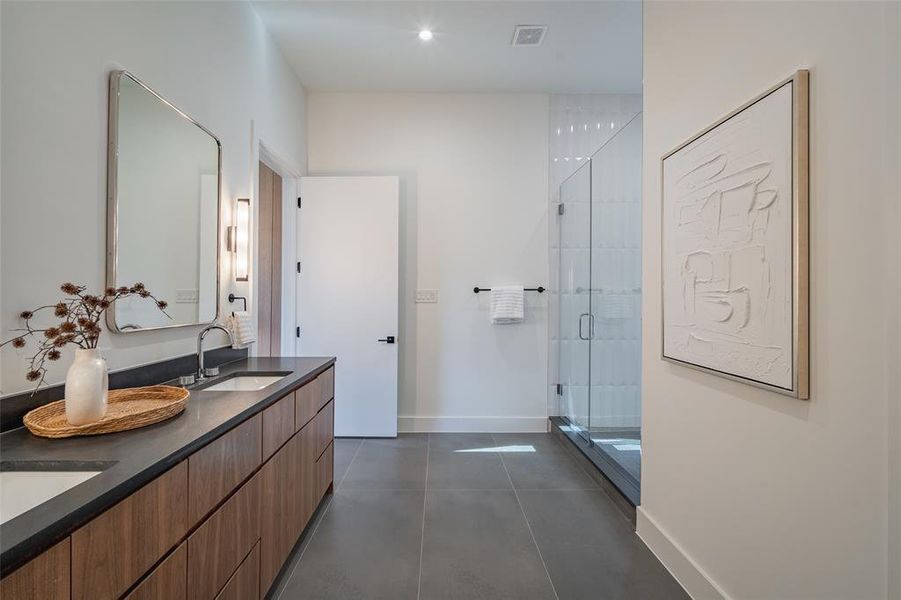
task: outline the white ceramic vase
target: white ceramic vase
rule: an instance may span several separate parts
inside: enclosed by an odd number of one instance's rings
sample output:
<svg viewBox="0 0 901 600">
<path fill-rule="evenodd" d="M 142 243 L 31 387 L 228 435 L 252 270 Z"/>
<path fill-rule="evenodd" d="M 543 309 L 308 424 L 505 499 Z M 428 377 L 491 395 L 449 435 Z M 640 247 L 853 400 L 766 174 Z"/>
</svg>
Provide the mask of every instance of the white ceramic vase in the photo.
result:
<svg viewBox="0 0 901 600">
<path fill-rule="evenodd" d="M 91 349 L 76 349 L 75 354 L 75 360 L 68 370 L 65 385 L 65 407 L 67 421 L 73 425 L 80 425 L 92 423 L 100 420 L 106 414 L 108 401 L 108 370 L 106 362 L 101 356 L 97 348 Z"/>
</svg>

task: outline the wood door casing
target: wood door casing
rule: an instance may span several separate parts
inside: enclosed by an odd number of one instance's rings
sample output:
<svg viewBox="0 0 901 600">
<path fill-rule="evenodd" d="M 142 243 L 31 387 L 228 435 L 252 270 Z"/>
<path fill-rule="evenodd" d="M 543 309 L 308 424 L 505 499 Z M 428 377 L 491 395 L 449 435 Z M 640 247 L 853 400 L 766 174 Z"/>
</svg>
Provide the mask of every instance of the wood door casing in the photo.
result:
<svg viewBox="0 0 901 600">
<path fill-rule="evenodd" d="M 259 356 L 270 356 L 271 344 L 269 332 L 271 320 L 271 274 L 272 260 L 271 251 L 272 201 L 271 196 L 273 171 L 260 161 L 259 166 L 259 202 L 257 231 L 258 239 L 258 259 L 257 263 L 258 269 L 257 279 L 258 285 L 258 315 L 257 352 Z"/>
<path fill-rule="evenodd" d="M 259 300 L 258 313 L 258 355 L 263 356 L 280 356 L 281 342 L 282 241 L 282 178 L 264 163 L 259 162 L 259 186 L 258 261 L 258 296 Z"/>
</svg>

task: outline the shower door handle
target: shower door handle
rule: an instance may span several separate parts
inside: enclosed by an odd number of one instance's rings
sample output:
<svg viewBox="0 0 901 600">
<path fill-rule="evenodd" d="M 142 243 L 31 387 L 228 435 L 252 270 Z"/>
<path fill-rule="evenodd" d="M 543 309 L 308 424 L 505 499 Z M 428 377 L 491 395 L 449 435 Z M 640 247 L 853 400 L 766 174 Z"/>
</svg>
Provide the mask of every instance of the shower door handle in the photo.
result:
<svg viewBox="0 0 901 600">
<path fill-rule="evenodd" d="M 579 338 L 584 341 L 587 341 L 591 339 L 590 337 L 586 337 L 583 333 L 583 323 L 585 317 L 591 317 L 590 313 L 582 313 L 579 318 Z"/>
<path fill-rule="evenodd" d="M 590 313 L 582 313 L 579 318 L 579 337 L 581 340 L 588 341 L 592 340 L 594 337 L 594 315 Z M 583 333 L 583 319 L 588 316 L 588 337 L 585 337 Z"/>
</svg>

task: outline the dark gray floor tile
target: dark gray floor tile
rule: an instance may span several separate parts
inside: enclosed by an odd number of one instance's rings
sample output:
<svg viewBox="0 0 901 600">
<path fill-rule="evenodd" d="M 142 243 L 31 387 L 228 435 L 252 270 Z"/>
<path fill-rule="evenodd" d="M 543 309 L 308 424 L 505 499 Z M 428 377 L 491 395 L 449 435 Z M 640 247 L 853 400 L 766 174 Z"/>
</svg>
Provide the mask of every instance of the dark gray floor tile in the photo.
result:
<svg viewBox="0 0 901 600">
<path fill-rule="evenodd" d="M 506 467 L 509 473 L 515 488 L 519 490 L 537 489 L 542 490 L 596 489 L 599 487 L 569 455 L 562 451 L 553 450 L 531 453 L 511 453 L 502 455 Z"/>
<path fill-rule="evenodd" d="M 518 492 L 519 500 L 539 547 L 543 544 L 562 543 L 592 545 L 601 540 L 610 540 L 613 545 L 623 541 L 632 541 L 635 536 L 634 530 L 620 510 L 613 503 L 603 490 L 552 491 L 532 491 L 524 490 Z"/>
<path fill-rule="evenodd" d="M 459 451 L 459 453 L 469 453 L 474 454 L 493 453 L 495 445 L 494 436 L 489 433 L 432 433 L 429 439 L 429 447 L 432 452 L 449 451 Z"/>
<path fill-rule="evenodd" d="M 286 600 L 316 599 L 321 600 L 383 599 L 390 600 L 416 599 L 417 595 L 423 511 L 423 491 L 406 491 L 363 490 L 357 491 L 340 491 L 334 495 L 330 509 L 324 516 L 294 572 L 284 586 L 282 598 Z"/>
<path fill-rule="evenodd" d="M 430 441 L 427 490 L 497 490 L 512 489 L 506 470 L 498 453 L 493 451 L 494 441 L 490 434 L 432 434 Z"/>
<path fill-rule="evenodd" d="M 345 474 L 347 469 L 356 453 L 361 445 L 363 440 L 358 438 L 339 438 L 334 440 L 334 481 L 336 485 L 341 481 Z"/>
<path fill-rule="evenodd" d="M 425 490 L 426 467 L 428 448 L 428 435 L 406 434 L 394 439 L 366 439 L 359 448 L 339 487 L 342 490 L 360 489 L 411 490 Z"/>
<path fill-rule="evenodd" d="M 505 600 L 553 599 L 554 592 L 514 493 L 510 491 L 432 491 L 426 493 L 426 513 L 424 529 L 420 598 L 427 600 L 445 599 L 454 600 L 478 599 Z"/>
<path fill-rule="evenodd" d="M 518 493 L 521 504 L 561 600 L 628 599 L 671 599 L 686 598 L 684 591 L 637 536 L 625 518 L 603 491 L 522 491 Z"/>
<path fill-rule="evenodd" d="M 549 433 L 505 433 L 499 434 L 492 434 L 496 445 L 501 448 L 510 446 L 515 447 L 529 447 L 533 448 L 535 452 L 563 452 L 564 450 L 557 439 L 556 439 Z M 515 452 L 504 452 L 505 455 L 517 453 L 522 453 L 519 449 Z"/>
<path fill-rule="evenodd" d="M 365 446 L 371 451 L 376 451 L 379 449 L 405 449 L 412 450 L 417 449 L 425 451 L 429 442 L 429 434 L 412 433 L 400 434 L 395 438 L 365 438 L 363 441 Z"/>
<path fill-rule="evenodd" d="M 427 486 L 429 490 L 507 490 L 512 489 L 508 475 L 500 457 L 496 454 L 484 455 L 462 455 L 445 452 L 437 454 L 433 451 L 430 455 L 429 461 Z"/>
<path fill-rule="evenodd" d="M 568 544 L 538 544 L 560 600 L 674 600 L 689 599 L 688 595 L 645 546 L 640 546 L 640 540 L 626 544 L 607 544 L 591 546 Z"/>
</svg>

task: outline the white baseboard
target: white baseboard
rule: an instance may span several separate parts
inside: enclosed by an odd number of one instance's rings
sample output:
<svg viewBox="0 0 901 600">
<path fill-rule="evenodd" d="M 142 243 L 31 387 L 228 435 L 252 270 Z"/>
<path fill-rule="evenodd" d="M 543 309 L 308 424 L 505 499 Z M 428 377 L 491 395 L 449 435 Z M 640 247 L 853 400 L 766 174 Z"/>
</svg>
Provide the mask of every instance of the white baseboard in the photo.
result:
<svg viewBox="0 0 901 600">
<path fill-rule="evenodd" d="M 515 433 L 542 433 L 548 431 L 548 418 L 544 416 L 540 417 L 454 417 L 432 416 L 398 416 L 398 432 L 404 433 L 425 432 Z"/>
<path fill-rule="evenodd" d="M 729 600 L 729 597 L 671 537 L 639 506 L 636 511 L 637 523 L 637 534 L 674 577 L 694 600 Z"/>
</svg>

